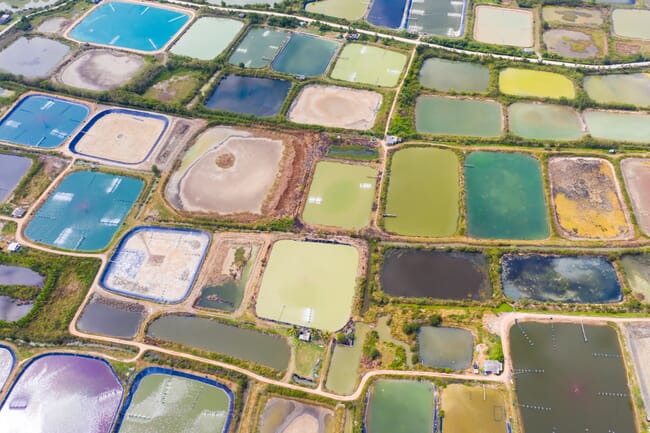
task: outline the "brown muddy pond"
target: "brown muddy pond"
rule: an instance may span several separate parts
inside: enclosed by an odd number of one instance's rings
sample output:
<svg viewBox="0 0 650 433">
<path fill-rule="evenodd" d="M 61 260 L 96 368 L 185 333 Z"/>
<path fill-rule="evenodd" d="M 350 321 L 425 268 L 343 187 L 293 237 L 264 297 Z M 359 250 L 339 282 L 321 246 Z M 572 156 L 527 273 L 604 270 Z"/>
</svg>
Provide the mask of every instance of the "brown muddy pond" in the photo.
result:
<svg viewBox="0 0 650 433">
<path fill-rule="evenodd" d="M 397 248 L 389 250 L 384 254 L 384 262 L 381 277 L 383 293 L 393 296 L 419 298 L 431 298 L 459 300 L 464 299 L 471 299 L 482 300 L 491 296 L 492 288 L 488 278 L 487 263 L 484 255 L 479 253 L 444 252 Z"/>
</svg>

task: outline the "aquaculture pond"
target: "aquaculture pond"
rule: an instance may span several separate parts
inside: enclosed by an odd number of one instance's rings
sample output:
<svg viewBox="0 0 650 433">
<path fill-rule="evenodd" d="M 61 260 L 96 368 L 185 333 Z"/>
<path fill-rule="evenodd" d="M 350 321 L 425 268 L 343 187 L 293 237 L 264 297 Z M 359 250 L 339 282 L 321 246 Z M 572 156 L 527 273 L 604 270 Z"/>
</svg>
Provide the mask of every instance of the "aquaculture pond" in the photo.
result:
<svg viewBox="0 0 650 433">
<path fill-rule="evenodd" d="M 543 239 L 549 237 L 549 229 L 541 169 L 538 161 L 530 155 L 514 153 L 490 152 L 474 152 L 465 158 L 464 166 L 467 207 L 467 229 L 469 236 L 490 239 Z"/>
<path fill-rule="evenodd" d="M 446 431 L 457 433 L 501 433 L 508 431 L 506 425 L 507 417 L 506 406 L 503 394 L 499 390 L 484 386 L 470 386 L 463 384 L 449 384 L 442 391 L 440 408 L 444 415 L 443 424 Z"/>
<path fill-rule="evenodd" d="M 375 188 L 378 174 L 376 169 L 368 166 L 346 164 L 326 161 L 322 161 L 317 163 L 302 217 L 305 222 L 309 224 L 340 227 L 347 229 L 360 229 L 368 225 L 372 206 L 375 196 Z"/>
<path fill-rule="evenodd" d="M 407 0 L 374 0 L 372 2 L 366 18 L 368 22 L 376 26 L 397 29 L 404 27 L 408 15 L 407 4 Z"/>
<path fill-rule="evenodd" d="M 279 240 L 273 246 L 262 279 L 256 304 L 256 313 L 259 317 L 290 324 L 329 331 L 335 331 L 343 327 L 350 318 L 355 290 L 359 263 L 359 252 L 355 246 L 342 244 L 285 240 Z"/>
<path fill-rule="evenodd" d="M 245 24 L 241 21 L 232 19 L 215 17 L 202 17 L 195 21 L 176 43 L 172 47 L 170 52 L 174 54 L 186 56 L 202 60 L 209 60 L 213 59 L 222 53 L 232 42 L 238 34 Z M 207 39 L 211 42 L 208 44 L 204 43 Z"/>
<path fill-rule="evenodd" d="M 87 105 L 47 95 L 30 94 L 19 101 L 0 121 L 0 141 L 23 146 L 50 149 L 58 147 L 74 133 L 90 114 L 90 110 Z"/>
<path fill-rule="evenodd" d="M 522 47 L 531 47 L 534 43 L 534 36 L 533 32 L 534 22 L 532 10 L 507 8 L 488 5 L 478 5 L 475 9 L 475 20 L 473 37 L 476 41 L 492 44 Z"/>
<path fill-rule="evenodd" d="M 266 403 L 259 419 L 259 433 L 335 433 L 337 425 L 336 426 L 334 411 L 328 407 L 324 406 L 308 404 L 295 400 L 274 397 L 270 397 Z"/>
<path fill-rule="evenodd" d="M 415 121 L 416 129 L 419 133 L 441 135 L 484 137 L 499 137 L 502 133 L 502 118 L 501 105 L 497 102 L 481 100 L 452 98 L 438 96 L 424 95 L 417 98 L 415 110 Z"/>
<path fill-rule="evenodd" d="M 363 18 L 368 8 L 369 1 L 365 0 L 321 0 L 307 3 L 305 6 L 305 10 L 312 13 L 321 14 L 338 18 L 345 19 L 352 22 Z"/>
<path fill-rule="evenodd" d="M 353 345 L 349 345 L 335 344 L 330 363 L 325 384 L 326 388 L 338 394 L 345 395 L 353 394 L 358 378 L 358 370 L 361 359 L 364 342 L 367 335 L 370 330 L 369 325 L 359 322 L 354 324 L 355 341 Z"/>
<path fill-rule="evenodd" d="M 621 287 L 613 266 L 608 260 L 602 257 L 522 255 L 513 254 L 503 255 L 501 262 L 502 270 L 501 278 L 505 295 L 515 300 L 528 299 L 543 302 L 582 303 L 607 303 L 620 301 L 622 297 Z"/>
<path fill-rule="evenodd" d="M 411 32 L 429 34 L 437 36 L 455 38 L 459 37 L 463 34 L 467 0 L 453 1 L 425 0 L 419 0 L 417 1 L 409 1 L 410 9 L 408 13 L 408 19 L 405 27 Z"/>
<path fill-rule="evenodd" d="M 514 370 L 515 387 L 521 415 L 523 419 L 523 430 L 529 432 L 556 431 L 573 432 L 596 431 L 621 432 L 636 432 L 633 406 L 627 381 L 627 376 L 617 334 L 614 328 L 607 326 L 594 326 L 579 324 L 553 323 L 520 322 L 510 328 L 510 347 Z"/>
<path fill-rule="evenodd" d="M 12 371 L 16 361 L 15 356 L 12 350 L 8 347 L 0 345 L 0 392 L 2 391 Z"/>
<path fill-rule="evenodd" d="M 623 141 L 641 143 L 648 143 L 650 135 L 650 115 L 642 113 L 628 112 L 596 111 L 584 111 L 583 116 L 589 132 L 592 137 L 599 139 L 614 141 Z"/>
<path fill-rule="evenodd" d="M 391 296 L 414 298 L 452 299 L 456 300 L 471 299 L 479 300 L 489 298 L 492 292 L 492 288 L 489 281 L 487 264 L 485 256 L 479 253 L 469 253 L 434 251 L 400 248 L 389 249 L 385 254 L 381 274 L 382 291 Z"/>
<path fill-rule="evenodd" d="M 648 22 L 650 22 L 650 10 L 615 9 L 612 13 L 612 34 L 619 37 L 644 40 L 646 41 L 650 40 L 650 29 L 648 26 Z"/>
<path fill-rule="evenodd" d="M 625 255 L 621 258 L 620 263 L 622 269 L 622 273 L 626 280 L 628 285 L 634 293 L 641 295 L 644 302 L 650 302 L 650 254 L 639 254 L 637 255 Z"/>
<path fill-rule="evenodd" d="M 134 380 L 117 424 L 116 433 L 140 433 L 145 432 L 168 433 L 186 432 L 201 433 L 227 433 L 232 417 L 233 401 L 232 391 L 224 385 L 210 379 L 163 368 L 149 367 L 139 373 Z"/>
<path fill-rule="evenodd" d="M 10 198 L 12 193 L 23 177 L 32 166 L 32 160 L 29 158 L 6 154 L 0 154 L 0 203 Z M 2 131 L 2 125 L 0 122 L 0 131 Z"/>
<path fill-rule="evenodd" d="M 106 361 L 81 355 L 61 354 L 50 354 L 37 357 L 30 361 L 14 383 L 0 408 L 0 426 L 12 426 L 11 433 L 57 432 L 78 433 L 110 433 L 122 399 L 123 388 L 113 369 Z"/>
<path fill-rule="evenodd" d="M 347 81 L 355 83 L 361 83 L 379 86 L 392 87 L 397 86 L 400 75 L 406 64 L 407 56 L 402 53 L 369 45 L 355 44 L 348 44 L 342 50 L 334 66 L 331 77 L 335 79 Z"/>
<path fill-rule="evenodd" d="M 99 172 L 77 171 L 66 176 L 35 214 L 25 230 L 25 236 L 36 242 L 64 249 L 79 251 L 94 251 L 106 248 L 119 228 L 143 189 L 145 182 L 139 179 Z"/>
<path fill-rule="evenodd" d="M 371 387 L 365 417 L 365 431 L 372 433 L 419 432 L 428 432 L 433 431 L 434 397 L 434 387 L 430 382 L 409 380 L 386 380 L 382 379 L 375 382 Z"/>
<path fill-rule="evenodd" d="M 430 367 L 457 370 L 463 370 L 467 369 L 471 366 L 474 344 L 474 339 L 472 333 L 468 330 L 457 328 L 423 326 L 419 329 L 417 337 L 419 354 L 420 360 L 422 364 Z"/>
<path fill-rule="evenodd" d="M 15 11 L 28 9 L 33 8 L 40 8 L 54 4 L 58 1 L 56 0 L 11 0 L 9 1 L 0 1 L 0 10 L 8 10 Z"/>
<path fill-rule="evenodd" d="M 580 116 L 576 111 L 569 107 L 558 105 L 541 104 L 521 102 L 517 102 L 508 107 L 508 112 L 509 128 L 512 133 L 521 137 L 539 140 L 579 140 L 586 134 L 586 126 L 583 126 Z"/>
<path fill-rule="evenodd" d="M 289 37 L 288 32 L 266 28 L 253 28 L 248 31 L 231 56 L 229 60 L 230 64 L 237 65 L 242 65 L 247 68 L 261 68 L 269 65 Z"/>
<path fill-rule="evenodd" d="M 619 162 L 624 181 L 639 227 L 646 235 L 650 234 L 650 202 L 648 195 L 650 191 L 650 159 L 640 158 L 627 158 Z"/>
<path fill-rule="evenodd" d="M 241 277 L 237 280 L 231 277 L 221 284 L 208 286 L 203 288 L 199 297 L 195 304 L 196 307 L 201 308 L 224 311 L 233 312 L 239 308 L 243 299 L 247 285 L 259 248 L 255 247 L 251 247 L 250 255 L 242 271 Z"/>
<path fill-rule="evenodd" d="M 575 87 L 571 80 L 565 76 L 555 73 L 542 71 L 512 68 L 506 68 L 499 73 L 499 87 L 500 91 L 506 94 L 518 96 L 559 99 L 564 98 L 573 99 L 575 96 Z"/>
<path fill-rule="evenodd" d="M 107 335 L 113 337 L 130 339 L 135 337 L 146 314 L 145 308 L 141 304 L 108 298 L 95 294 L 86 306 L 77 321 L 76 326 L 80 331 L 95 334 Z"/>
<path fill-rule="evenodd" d="M 214 91 L 204 104 L 210 109 L 230 111 L 242 114 L 247 114 L 262 117 L 271 117 L 278 114 L 291 86 L 291 82 L 282 80 L 228 75 L 220 81 Z"/>
<path fill-rule="evenodd" d="M 479 64 L 434 58 L 430 58 L 425 60 L 419 73 L 419 78 L 420 84 L 424 87 L 442 91 L 469 92 L 486 93 L 489 87 L 490 77 L 490 72 L 487 67 Z"/>
<path fill-rule="evenodd" d="M 392 158 L 383 222 L 386 230 L 402 235 L 417 236 L 452 236 L 457 230 L 459 214 L 459 166 L 457 157 L 452 151 L 433 148 L 409 148 L 396 151 Z"/>
<path fill-rule="evenodd" d="M 2 265 L 0 263 L 0 287 L 5 286 L 19 286 L 37 288 L 36 292 L 43 287 L 45 278 L 39 274 L 28 268 Z M 19 320 L 28 314 L 31 310 L 34 304 L 33 300 L 14 299 L 9 296 L 0 295 L 0 321 L 13 322 Z"/>
<path fill-rule="evenodd" d="M 291 351 L 289 346 L 283 337 L 263 333 L 256 330 L 241 328 L 226 324 L 207 318 L 185 315 L 174 314 L 163 316 L 152 321 L 148 326 L 147 333 L 149 337 L 167 341 L 259 364 L 279 370 L 287 369 Z"/>
<path fill-rule="evenodd" d="M 272 63 L 271 67 L 276 71 L 283 73 L 308 77 L 317 76 L 324 74 L 331 60 L 340 45 L 337 42 L 301 33 L 293 33 L 288 41 Z"/>
<path fill-rule="evenodd" d="M 190 19 L 189 13 L 163 7 L 128 2 L 110 1 L 101 4 L 84 17 L 68 34 L 71 38 L 81 42 L 110 46 L 148 52 L 154 52 L 164 49 L 169 43 L 186 25 Z"/>
<path fill-rule="evenodd" d="M 650 106 L 650 74 L 644 73 L 638 73 L 634 74 L 621 74 L 599 75 L 588 76 L 584 79 L 583 86 L 589 97 L 595 101 L 601 103 L 630 104 L 640 106 Z"/>
<path fill-rule="evenodd" d="M 8 46 L 0 51 L 0 71 L 4 71 L 14 75 L 21 76 L 27 79 L 45 78 L 51 74 L 61 62 L 70 50 L 69 46 L 58 41 L 41 37 L 37 37 L 29 38 L 22 36 Z"/>
</svg>

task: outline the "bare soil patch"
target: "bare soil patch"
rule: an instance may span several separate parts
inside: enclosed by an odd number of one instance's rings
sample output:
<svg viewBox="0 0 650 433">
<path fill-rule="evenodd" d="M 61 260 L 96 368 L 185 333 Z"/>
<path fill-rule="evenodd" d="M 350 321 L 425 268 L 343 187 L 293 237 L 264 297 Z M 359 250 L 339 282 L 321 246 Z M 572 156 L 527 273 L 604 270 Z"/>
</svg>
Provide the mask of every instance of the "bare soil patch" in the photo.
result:
<svg viewBox="0 0 650 433">
<path fill-rule="evenodd" d="M 372 128 L 381 105 L 382 99 L 381 94 L 370 91 L 352 89 L 334 86 L 309 85 L 300 92 L 288 114 L 289 120 L 297 123 L 310 124 L 359 130 L 366 130 Z"/>
<path fill-rule="evenodd" d="M 564 29 L 554 29 L 548 31 L 543 34 L 543 40 L 549 51 L 564 57 L 581 59 L 592 58 L 602 55 L 602 52 L 594 39 L 593 35 L 583 32 Z"/>
<path fill-rule="evenodd" d="M 178 75 L 159 82 L 155 84 L 145 92 L 144 97 L 155 99 L 165 103 L 172 103 L 181 101 L 188 97 L 192 93 L 199 83 L 196 77 L 189 75 Z"/>
<path fill-rule="evenodd" d="M 142 57 L 132 54 L 110 50 L 98 49 L 85 52 L 66 66 L 60 75 L 60 81 L 64 84 L 78 88 L 96 91 L 106 91 L 124 85 L 142 69 L 145 63 Z"/>
<path fill-rule="evenodd" d="M 70 22 L 71 21 L 64 17 L 53 17 L 42 22 L 37 28 L 37 32 L 48 34 L 61 34 L 65 29 Z"/>
<path fill-rule="evenodd" d="M 621 161 L 621 169 L 630 199 L 640 228 L 646 235 L 650 234 L 650 159 L 643 159 L 632 158 Z"/>
</svg>

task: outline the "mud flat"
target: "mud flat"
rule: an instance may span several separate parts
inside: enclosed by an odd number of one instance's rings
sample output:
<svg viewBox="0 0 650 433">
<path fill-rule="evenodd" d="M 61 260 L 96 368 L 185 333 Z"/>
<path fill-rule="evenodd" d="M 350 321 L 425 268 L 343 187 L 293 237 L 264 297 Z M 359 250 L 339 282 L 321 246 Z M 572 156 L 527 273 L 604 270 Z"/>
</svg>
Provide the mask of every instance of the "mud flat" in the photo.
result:
<svg viewBox="0 0 650 433">
<path fill-rule="evenodd" d="M 7 347 L 0 345 L 0 391 L 2 390 L 6 382 L 10 375 L 15 363 L 15 356 L 13 352 Z"/>
<path fill-rule="evenodd" d="M 75 153 L 113 162 L 132 165 L 142 163 L 147 159 L 161 139 L 169 124 L 169 119 L 164 116 L 151 113 L 124 109 L 109 109 L 99 113 L 89 121 L 75 138 L 70 142 L 70 150 Z"/>
<path fill-rule="evenodd" d="M 644 406 L 646 414 L 650 413 L 650 365 L 647 360 L 650 359 L 650 325 L 642 323 L 634 323 L 625 326 L 625 334 L 628 346 L 631 353 Z"/>
<path fill-rule="evenodd" d="M 553 29 L 543 33 L 543 40 L 549 52 L 565 57 L 579 59 L 593 58 L 598 56 L 602 53 L 591 34 L 578 31 L 565 29 Z"/>
<path fill-rule="evenodd" d="M 288 114 L 288 120 L 298 123 L 359 130 L 368 130 L 373 126 L 382 102 L 382 96 L 378 93 L 370 91 L 352 89 L 334 86 L 309 85 L 303 89 L 294 102 Z"/>
<path fill-rule="evenodd" d="M 85 52 L 65 67 L 60 75 L 60 81 L 69 86 L 94 91 L 106 91 L 124 85 L 142 69 L 145 63 L 142 57 L 131 54 L 108 50 L 99 49 Z"/>
<path fill-rule="evenodd" d="M 294 174 L 301 173 L 302 157 L 294 145 L 294 138 L 284 135 L 264 132 L 264 134 L 221 127 L 216 127 L 207 130 L 199 136 L 183 157 L 181 164 L 170 179 L 165 193 L 166 197 L 175 208 L 182 211 L 212 214 L 247 214 L 256 215 L 272 213 L 281 205 L 281 198 L 289 189 Z M 207 183 L 212 188 L 204 188 Z"/>
<path fill-rule="evenodd" d="M 267 402 L 261 414 L 259 422 L 259 433 L 333 433 L 335 430 L 334 413 L 331 409 L 319 406 L 311 405 L 296 401 L 282 398 L 272 397 Z"/>
<path fill-rule="evenodd" d="M 626 239 L 632 236 L 633 232 L 626 209 L 621 199 L 620 188 L 614 174 L 614 168 L 610 162 L 596 158 L 556 157 L 549 160 L 549 174 L 552 199 L 557 223 L 562 236 L 572 239 Z"/>
<path fill-rule="evenodd" d="M 621 168 L 626 188 L 628 192 L 636 218 L 640 228 L 646 235 L 650 235 L 650 159 L 631 158 L 621 161 Z"/>
<path fill-rule="evenodd" d="M 604 21 L 602 11 L 598 9 L 582 8 L 560 7 L 549 6 L 543 8 L 542 15 L 544 21 L 560 24 L 573 25 L 597 26 L 602 25 Z"/>
</svg>

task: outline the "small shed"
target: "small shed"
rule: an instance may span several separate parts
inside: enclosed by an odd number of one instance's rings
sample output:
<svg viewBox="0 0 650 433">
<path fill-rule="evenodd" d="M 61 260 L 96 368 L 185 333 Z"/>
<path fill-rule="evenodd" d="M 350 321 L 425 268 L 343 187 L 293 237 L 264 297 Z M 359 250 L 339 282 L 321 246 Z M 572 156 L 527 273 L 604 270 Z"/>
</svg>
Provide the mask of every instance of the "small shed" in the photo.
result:
<svg viewBox="0 0 650 433">
<path fill-rule="evenodd" d="M 503 370 L 503 364 L 500 362 L 496 360 L 485 360 L 483 366 L 483 371 L 485 375 L 493 374 L 497 375 L 501 373 Z"/>
<path fill-rule="evenodd" d="M 22 247 L 21 244 L 20 244 L 16 242 L 10 242 L 8 246 L 8 252 L 12 253 L 16 253 L 20 251 Z"/>
</svg>

